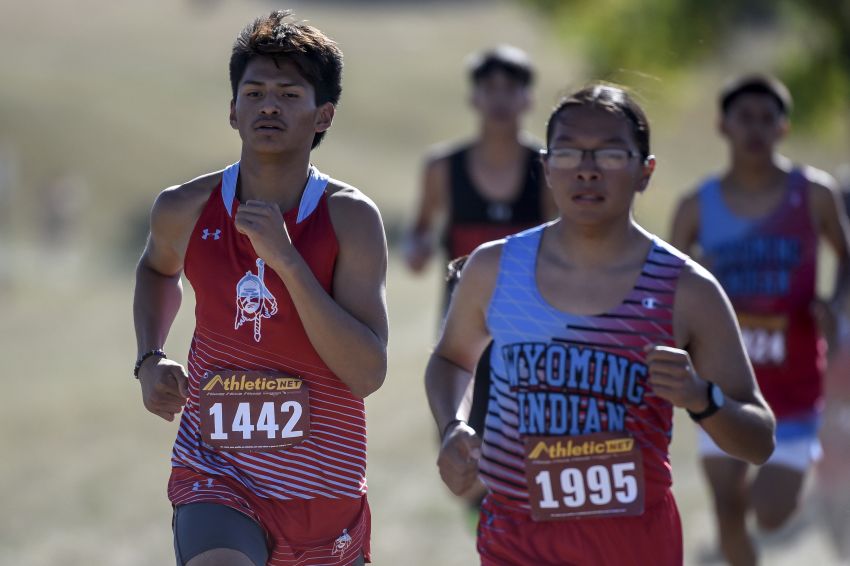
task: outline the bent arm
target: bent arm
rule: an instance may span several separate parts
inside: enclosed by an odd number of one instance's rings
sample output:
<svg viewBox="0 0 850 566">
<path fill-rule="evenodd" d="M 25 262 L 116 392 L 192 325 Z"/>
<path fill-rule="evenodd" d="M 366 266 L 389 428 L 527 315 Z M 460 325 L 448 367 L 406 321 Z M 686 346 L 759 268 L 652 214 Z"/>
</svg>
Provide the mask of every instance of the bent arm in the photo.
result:
<svg viewBox="0 0 850 566">
<path fill-rule="evenodd" d="M 364 398 L 378 389 L 385 381 L 387 366 L 388 321 L 385 289 L 387 265 L 387 247 L 382 222 L 377 208 L 364 197 L 353 197 L 348 193 L 330 196 L 331 215 L 340 248 L 335 267 L 332 295 L 324 290 L 300 254 L 291 253 L 268 264 L 280 275 L 291 296 L 308 337 L 319 355 L 331 371 L 358 397 Z"/>
<path fill-rule="evenodd" d="M 465 265 L 460 279 L 453 293 L 440 338 L 436 347 L 430 358 L 425 374 L 425 387 L 430 407 L 439 431 L 444 432 L 447 425 L 456 420 L 467 421 L 469 409 L 468 389 L 476 365 L 491 338 L 485 322 L 485 313 L 494 288 L 501 246 L 490 244 L 474 252 Z"/>
<path fill-rule="evenodd" d="M 741 338 L 740 330 L 731 305 L 716 280 L 702 268 L 695 265 L 691 271 L 683 274 L 676 295 L 674 317 L 677 340 L 690 355 L 696 372 L 700 379 L 713 382 L 723 391 L 725 398 L 724 406 L 713 415 L 700 421 L 701 425 L 721 449 L 731 455 L 755 464 L 762 464 L 770 457 L 774 448 L 775 420 L 759 390 Z"/>
<path fill-rule="evenodd" d="M 192 226 L 183 216 L 176 189 L 168 189 L 159 195 L 155 202 L 150 215 L 150 233 L 144 250 L 137 266 L 133 308 L 136 338 L 139 355 L 154 349 L 163 347 L 182 301 L 182 284 L 180 279 L 185 251 L 185 243 L 188 239 L 186 225 Z"/>
<path fill-rule="evenodd" d="M 432 159 L 426 163 L 421 184 L 420 198 L 414 222 L 405 236 L 405 259 L 410 269 L 415 272 L 420 272 L 427 264 L 434 252 L 434 244 L 437 237 L 435 233 L 441 217 L 445 215 L 447 209 L 448 175 L 447 165 L 444 159 Z"/>
<path fill-rule="evenodd" d="M 837 261 L 833 294 L 830 302 L 834 307 L 839 308 L 844 305 L 850 291 L 850 224 L 840 195 L 832 178 L 824 174 L 824 184 L 812 184 L 812 202 L 820 234 L 826 239 L 835 254 Z"/>
</svg>

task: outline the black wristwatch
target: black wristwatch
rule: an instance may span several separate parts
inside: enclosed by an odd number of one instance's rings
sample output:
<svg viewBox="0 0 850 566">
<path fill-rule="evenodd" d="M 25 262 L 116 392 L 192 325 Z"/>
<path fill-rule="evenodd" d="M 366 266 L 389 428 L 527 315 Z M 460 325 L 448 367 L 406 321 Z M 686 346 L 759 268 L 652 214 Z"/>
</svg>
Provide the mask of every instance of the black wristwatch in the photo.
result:
<svg viewBox="0 0 850 566">
<path fill-rule="evenodd" d="M 717 385 L 709 381 L 707 390 L 708 406 L 705 410 L 699 413 L 695 413 L 689 410 L 687 411 L 691 419 L 697 422 L 713 415 L 724 405 L 725 399 L 723 392 Z"/>
</svg>

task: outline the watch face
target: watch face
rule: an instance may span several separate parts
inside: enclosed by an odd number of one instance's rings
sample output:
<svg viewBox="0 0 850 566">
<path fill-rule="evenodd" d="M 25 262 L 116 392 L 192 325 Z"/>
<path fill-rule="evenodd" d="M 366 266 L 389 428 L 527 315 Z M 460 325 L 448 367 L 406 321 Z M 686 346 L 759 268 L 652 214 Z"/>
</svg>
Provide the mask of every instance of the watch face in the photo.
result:
<svg viewBox="0 0 850 566">
<path fill-rule="evenodd" d="M 725 397 L 720 387 L 715 384 L 712 384 L 712 391 L 711 391 L 713 403 L 719 408 L 723 406 Z"/>
</svg>

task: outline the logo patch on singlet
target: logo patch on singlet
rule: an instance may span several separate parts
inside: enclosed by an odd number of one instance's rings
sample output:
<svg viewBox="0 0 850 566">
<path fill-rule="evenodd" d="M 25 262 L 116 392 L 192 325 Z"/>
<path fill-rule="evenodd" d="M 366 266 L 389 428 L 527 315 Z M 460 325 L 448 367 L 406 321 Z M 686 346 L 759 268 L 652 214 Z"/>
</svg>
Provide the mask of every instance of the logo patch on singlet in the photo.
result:
<svg viewBox="0 0 850 566">
<path fill-rule="evenodd" d="M 255 261 L 258 269 L 257 275 L 249 271 L 239 281 L 236 286 L 236 315 L 234 329 L 238 330 L 245 322 L 253 322 L 254 338 L 256 342 L 260 342 L 262 337 L 261 330 L 261 322 L 263 318 L 270 318 L 278 312 L 278 306 L 275 298 L 264 284 L 264 261 L 259 258 Z"/>
<path fill-rule="evenodd" d="M 221 229 L 217 229 L 212 233 L 209 228 L 204 228 L 202 234 L 202 240 L 206 240 L 211 237 L 214 240 L 219 240 L 221 237 Z"/>
<path fill-rule="evenodd" d="M 348 534 L 347 529 L 344 529 L 342 535 L 335 540 L 333 544 L 332 551 L 332 555 L 339 554 L 341 557 L 345 551 L 352 543 L 352 537 Z"/>
</svg>

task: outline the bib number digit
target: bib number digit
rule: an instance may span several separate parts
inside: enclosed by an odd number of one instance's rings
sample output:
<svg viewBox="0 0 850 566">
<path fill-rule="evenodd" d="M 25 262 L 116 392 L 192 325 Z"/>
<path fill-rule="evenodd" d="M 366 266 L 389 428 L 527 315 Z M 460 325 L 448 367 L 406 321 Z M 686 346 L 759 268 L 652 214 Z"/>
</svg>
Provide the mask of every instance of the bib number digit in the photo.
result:
<svg viewBox="0 0 850 566">
<path fill-rule="evenodd" d="M 214 430 L 210 437 L 214 440 L 225 440 L 228 438 L 228 434 L 223 431 L 223 427 L 222 408 L 221 403 L 214 403 L 209 410 L 209 414 L 213 416 L 214 422 Z"/>
<path fill-rule="evenodd" d="M 626 504 L 631 503 L 636 500 L 638 493 L 637 484 L 633 475 L 627 473 L 635 471 L 635 465 L 630 461 L 625 463 L 617 463 L 612 466 L 613 477 L 615 490 L 615 497 L 621 503 Z"/>
<path fill-rule="evenodd" d="M 559 506 L 558 502 L 554 499 L 552 490 L 550 473 L 547 471 L 542 471 L 535 477 L 535 481 L 541 488 L 543 496 L 540 502 L 540 506 L 543 508 L 548 508 L 553 509 Z"/>
<path fill-rule="evenodd" d="M 251 421 L 250 404 L 246 402 L 240 402 L 233 420 L 232 431 L 237 432 L 241 432 L 244 440 L 251 440 L 251 434 L 255 428 Z"/>
<path fill-rule="evenodd" d="M 293 430 L 300 420 L 302 412 L 301 404 L 294 401 L 287 401 L 282 404 L 280 411 L 283 413 L 287 413 L 291 410 L 293 414 L 289 419 L 281 431 L 281 438 L 291 438 L 303 436 L 303 431 L 298 430 L 298 431 Z"/>
<path fill-rule="evenodd" d="M 265 431 L 268 439 L 273 439 L 278 429 L 275 416 L 275 403 L 271 402 L 264 402 L 258 420 L 256 428 L 259 431 Z"/>
<path fill-rule="evenodd" d="M 609 472 L 607 467 L 600 465 L 590 467 L 587 473 L 587 484 L 590 492 L 589 499 L 595 505 L 605 505 L 611 502 L 612 498 L 611 481 Z"/>
</svg>

